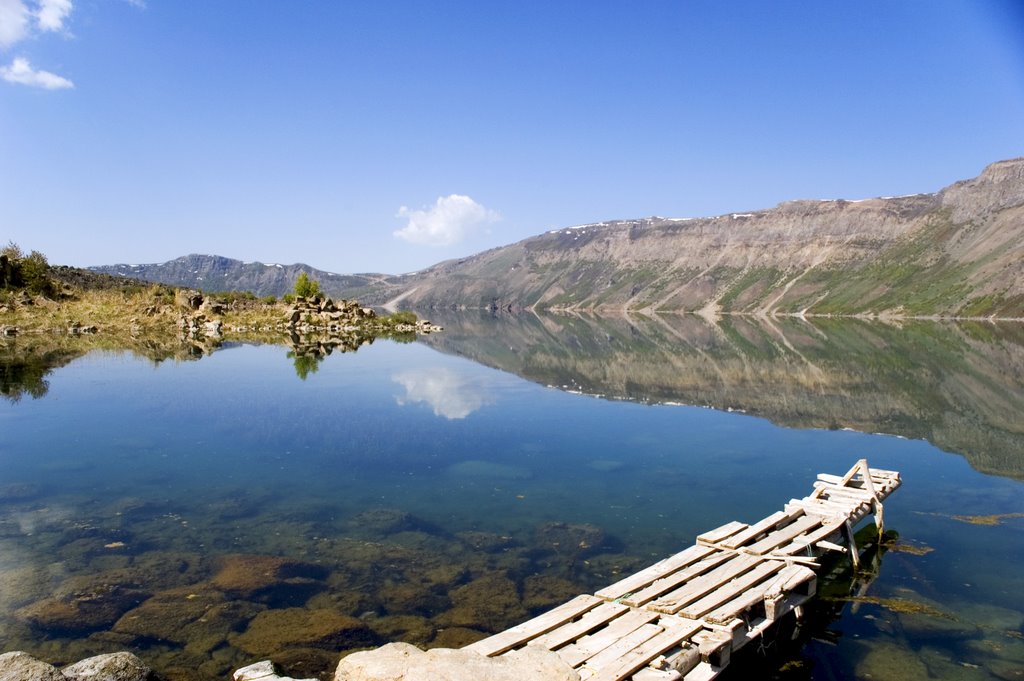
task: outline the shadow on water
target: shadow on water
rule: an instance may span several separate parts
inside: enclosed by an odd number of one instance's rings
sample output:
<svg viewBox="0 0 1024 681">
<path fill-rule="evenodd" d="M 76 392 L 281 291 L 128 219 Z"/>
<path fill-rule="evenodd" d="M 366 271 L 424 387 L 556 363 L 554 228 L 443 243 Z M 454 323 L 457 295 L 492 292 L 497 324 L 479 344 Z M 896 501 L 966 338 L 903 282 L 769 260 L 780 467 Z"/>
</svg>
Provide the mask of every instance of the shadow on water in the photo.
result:
<svg viewBox="0 0 1024 681">
<path fill-rule="evenodd" d="M 650 403 L 675 403 L 747 412 L 786 427 L 852 430 L 926 440 L 942 449 L 963 454 L 976 471 L 1024 480 L 1024 418 L 1024 325 L 917 321 L 884 322 L 853 319 L 726 317 L 716 324 L 694 315 L 593 317 L 576 315 L 496 315 L 470 313 L 439 315 L 435 310 L 431 316 L 445 327 L 445 333 L 420 339 L 433 348 L 510 372 L 537 383 L 603 397 Z"/>
</svg>

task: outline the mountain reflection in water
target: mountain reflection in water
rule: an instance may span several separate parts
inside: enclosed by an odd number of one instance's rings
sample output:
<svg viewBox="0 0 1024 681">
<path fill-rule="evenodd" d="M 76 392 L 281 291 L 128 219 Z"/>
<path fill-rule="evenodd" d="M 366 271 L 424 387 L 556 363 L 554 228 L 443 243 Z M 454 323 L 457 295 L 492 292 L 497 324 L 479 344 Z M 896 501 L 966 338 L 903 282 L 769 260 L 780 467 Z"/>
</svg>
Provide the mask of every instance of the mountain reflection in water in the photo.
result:
<svg viewBox="0 0 1024 681">
<path fill-rule="evenodd" d="M 977 471 L 1024 480 L 1024 325 L 919 321 L 884 322 L 853 319 L 729 316 L 714 324 L 697 315 L 624 316 L 443 314 L 433 311 L 432 320 L 445 326 L 445 332 L 421 340 L 439 351 L 462 356 L 542 384 L 610 398 L 652 403 L 677 403 L 753 413 L 783 426 L 879 432 L 928 441 L 942 449 L 963 454 Z"/>
</svg>

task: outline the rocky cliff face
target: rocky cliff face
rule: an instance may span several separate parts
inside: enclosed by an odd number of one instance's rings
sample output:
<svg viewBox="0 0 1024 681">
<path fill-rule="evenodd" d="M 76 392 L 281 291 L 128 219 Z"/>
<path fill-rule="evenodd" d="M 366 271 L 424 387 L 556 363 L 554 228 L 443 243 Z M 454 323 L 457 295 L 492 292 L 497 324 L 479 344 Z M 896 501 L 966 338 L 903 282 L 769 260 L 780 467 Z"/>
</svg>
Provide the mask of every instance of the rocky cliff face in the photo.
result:
<svg viewBox="0 0 1024 681">
<path fill-rule="evenodd" d="M 288 265 L 245 262 L 220 256 L 193 254 L 162 263 L 137 265 L 121 264 L 91 267 L 92 271 L 153 282 L 211 291 L 250 291 L 259 296 L 273 295 L 278 297 L 293 290 L 295 280 L 302 271 L 319 282 L 324 293 L 342 298 L 348 291 L 376 283 L 386 275 L 363 274 L 343 275 L 322 271 L 301 263 Z"/>
<path fill-rule="evenodd" d="M 445 262 L 410 277 L 395 277 L 360 295 L 365 300 L 382 304 L 389 297 L 408 307 L 522 308 L 606 311 L 610 310 L 893 315 L 933 315 L 1012 318 L 1024 317 L 1024 158 L 993 163 L 976 179 L 956 183 L 935 194 L 861 200 L 791 201 L 763 211 L 693 219 L 651 218 L 600 223 L 558 230 L 457 261 Z"/>
</svg>

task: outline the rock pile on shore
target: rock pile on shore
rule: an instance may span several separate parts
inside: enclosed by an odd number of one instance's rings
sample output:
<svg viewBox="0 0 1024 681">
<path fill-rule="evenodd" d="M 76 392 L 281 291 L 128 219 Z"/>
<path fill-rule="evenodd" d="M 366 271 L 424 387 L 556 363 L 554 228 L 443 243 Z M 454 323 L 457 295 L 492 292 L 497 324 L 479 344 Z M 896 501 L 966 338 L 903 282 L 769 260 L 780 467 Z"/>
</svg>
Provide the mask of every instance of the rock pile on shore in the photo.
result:
<svg viewBox="0 0 1024 681">
<path fill-rule="evenodd" d="M 89 658 L 59 669 L 24 652 L 14 651 L 0 655 L 0 681 L 152 681 L 156 678 L 151 670 L 136 656 L 127 652 L 110 653 Z"/>
</svg>

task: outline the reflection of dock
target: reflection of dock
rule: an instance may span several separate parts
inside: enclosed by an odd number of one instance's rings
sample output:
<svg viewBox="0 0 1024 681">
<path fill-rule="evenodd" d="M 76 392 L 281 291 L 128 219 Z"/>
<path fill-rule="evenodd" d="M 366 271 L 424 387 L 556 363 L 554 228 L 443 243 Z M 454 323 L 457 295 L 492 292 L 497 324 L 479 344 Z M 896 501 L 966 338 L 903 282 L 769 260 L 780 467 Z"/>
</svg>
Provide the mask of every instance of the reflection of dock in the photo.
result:
<svg viewBox="0 0 1024 681">
<path fill-rule="evenodd" d="M 820 474 L 809 497 L 788 502 L 783 509 L 752 525 L 734 521 L 697 537 L 696 545 L 594 593 L 581 595 L 536 618 L 466 647 L 487 656 L 497 656 L 524 646 L 539 646 L 552 651 L 577 670 L 582 680 L 695 681 L 714 678 L 729 663 L 731 654 L 758 638 L 779 619 L 792 612 L 801 615 L 800 607 L 815 594 L 817 558 L 827 551 L 848 552 L 856 565 L 858 554 L 853 539 L 853 528 L 873 512 L 881 532 L 882 501 L 902 484 L 898 472 L 870 469 L 862 459 L 844 477 Z"/>
</svg>

